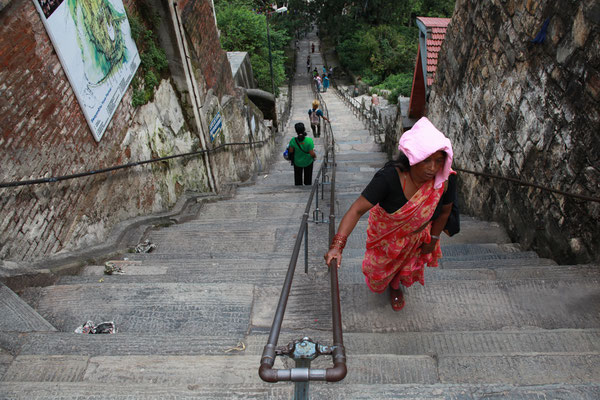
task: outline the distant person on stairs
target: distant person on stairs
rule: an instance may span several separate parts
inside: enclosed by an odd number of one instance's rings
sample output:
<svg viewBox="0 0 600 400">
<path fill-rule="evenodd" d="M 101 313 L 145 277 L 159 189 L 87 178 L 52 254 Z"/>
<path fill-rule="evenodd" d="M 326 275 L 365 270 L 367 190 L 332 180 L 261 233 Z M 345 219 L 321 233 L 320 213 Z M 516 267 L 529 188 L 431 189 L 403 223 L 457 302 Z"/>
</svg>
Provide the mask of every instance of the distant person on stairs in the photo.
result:
<svg viewBox="0 0 600 400">
<path fill-rule="evenodd" d="M 402 135 L 398 147 L 401 152 L 397 160 L 389 162 L 377 172 L 360 196 L 351 206 L 342 219 L 325 258 L 327 265 L 335 258 L 341 264 L 343 247 L 361 216 L 370 210 L 368 222 L 366 250 L 362 266 L 368 288 L 375 293 L 383 293 L 389 286 L 391 307 L 396 311 L 402 310 L 405 303 L 400 284 L 409 287 L 415 282 L 424 283 L 424 266 L 437 267 L 442 254 L 439 241 L 441 232 L 445 229 L 456 194 L 455 172 L 451 170 L 453 155 L 451 142 L 424 116 L 411 129 Z"/>
<path fill-rule="evenodd" d="M 298 136 L 290 140 L 289 147 L 289 151 L 292 156 L 294 168 L 294 180 L 296 186 L 307 185 L 311 185 L 312 179 L 313 164 L 317 154 L 314 151 L 314 143 L 312 138 L 307 137 L 307 133 L 303 123 L 295 123 L 295 130 Z"/>
<path fill-rule="evenodd" d="M 320 124 L 320 119 L 322 118 L 330 122 L 328 118 L 324 116 L 323 112 L 319 108 L 320 103 L 317 99 L 312 102 L 312 108 L 308 112 L 312 131 L 315 138 L 321 137 L 320 136 L 321 129 Z"/>
<path fill-rule="evenodd" d="M 330 82 L 328 77 L 324 74 L 323 73 L 322 79 L 323 83 L 322 84 L 323 88 L 323 92 L 327 92 L 328 87 L 329 89 Z"/>
</svg>

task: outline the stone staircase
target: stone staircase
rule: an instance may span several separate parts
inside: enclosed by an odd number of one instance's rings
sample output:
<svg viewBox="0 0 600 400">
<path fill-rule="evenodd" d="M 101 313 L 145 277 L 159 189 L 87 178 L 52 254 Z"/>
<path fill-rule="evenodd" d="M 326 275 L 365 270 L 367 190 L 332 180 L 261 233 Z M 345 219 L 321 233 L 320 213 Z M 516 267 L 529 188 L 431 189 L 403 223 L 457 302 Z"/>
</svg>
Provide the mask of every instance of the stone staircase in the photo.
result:
<svg viewBox="0 0 600 400">
<path fill-rule="evenodd" d="M 6 287 L 0 287 L 2 318 L 0 325 L 0 399 L 292 399 L 293 383 L 266 384 L 258 376 L 258 369 L 310 187 L 293 187 L 293 169 L 277 153 L 277 160 L 251 185 L 240 186 L 232 199 L 203 204 L 195 220 L 150 231 L 147 238 L 158 247 L 148 254 L 124 254 L 120 259 L 125 275 L 103 275 L 104 265 L 87 266 L 78 276 L 64 276 L 53 286 L 26 289 L 20 299 Z M 600 269 L 591 265 L 559 266 L 511 243 L 501 226 L 463 216 L 461 233 L 453 238 L 442 237 L 444 257 L 439 268 L 427 268 L 424 288 L 417 284 L 406 291 L 406 307 L 400 312 L 392 311 L 386 295 L 375 295 L 367 289 L 360 269 L 366 235 L 366 215 L 349 238 L 340 273 L 341 305 L 349 375 L 340 383 L 311 382 L 311 399 L 600 399 Z M 309 224 L 308 274 L 304 274 L 304 250 L 300 255 L 278 345 L 306 336 L 326 345 L 332 343 L 329 282 L 322 257 L 328 247 L 328 224 Z M 337 141 L 337 222 L 386 159 L 367 132 L 332 92 L 324 93 Z M 293 122 L 305 121 L 312 96 L 304 70 L 308 42 L 302 41 L 291 120 L 280 151 L 293 135 Z M 112 335 L 81 335 L 72 332 L 86 321 L 114 321 L 119 333 Z M 330 367 L 332 361 L 327 356 L 313 361 L 314 368 Z M 275 368 L 293 367 L 291 360 L 277 358 Z M 328 189 L 320 205 L 328 216 Z M 323 155 L 321 139 L 317 139 L 317 154 Z M 318 54 L 311 55 L 317 65 Z"/>
</svg>

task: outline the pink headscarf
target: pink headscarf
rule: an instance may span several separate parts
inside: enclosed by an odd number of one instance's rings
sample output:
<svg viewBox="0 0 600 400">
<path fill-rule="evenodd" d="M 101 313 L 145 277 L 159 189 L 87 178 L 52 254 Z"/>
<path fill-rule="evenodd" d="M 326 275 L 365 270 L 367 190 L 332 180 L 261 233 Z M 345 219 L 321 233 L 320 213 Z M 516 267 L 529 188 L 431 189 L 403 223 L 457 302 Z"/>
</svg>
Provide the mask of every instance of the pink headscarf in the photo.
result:
<svg viewBox="0 0 600 400">
<path fill-rule="evenodd" d="M 412 128 L 404 133 L 400 139 L 398 149 L 404 153 L 407 157 L 411 166 L 412 166 L 426 159 L 434 153 L 440 150 L 446 152 L 446 158 L 444 166 L 437 173 L 435 179 L 434 188 L 438 189 L 447 180 L 450 173 L 453 156 L 452 146 L 450 140 L 431 123 L 426 117 L 422 117 Z"/>
</svg>

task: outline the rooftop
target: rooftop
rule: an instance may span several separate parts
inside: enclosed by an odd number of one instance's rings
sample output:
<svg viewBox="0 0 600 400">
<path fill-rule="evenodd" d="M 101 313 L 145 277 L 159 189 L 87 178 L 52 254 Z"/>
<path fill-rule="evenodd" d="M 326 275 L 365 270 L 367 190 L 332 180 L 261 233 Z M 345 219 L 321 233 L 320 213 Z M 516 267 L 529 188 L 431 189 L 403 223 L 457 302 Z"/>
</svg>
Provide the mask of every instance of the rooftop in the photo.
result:
<svg viewBox="0 0 600 400">
<path fill-rule="evenodd" d="M 441 48 L 442 43 L 444 39 L 447 27 L 451 19 L 447 18 L 417 17 L 417 20 L 423 24 L 427 31 L 426 43 L 427 59 L 427 86 L 431 86 L 433 84 L 435 76 L 435 72 L 437 68 L 438 54 Z"/>
</svg>

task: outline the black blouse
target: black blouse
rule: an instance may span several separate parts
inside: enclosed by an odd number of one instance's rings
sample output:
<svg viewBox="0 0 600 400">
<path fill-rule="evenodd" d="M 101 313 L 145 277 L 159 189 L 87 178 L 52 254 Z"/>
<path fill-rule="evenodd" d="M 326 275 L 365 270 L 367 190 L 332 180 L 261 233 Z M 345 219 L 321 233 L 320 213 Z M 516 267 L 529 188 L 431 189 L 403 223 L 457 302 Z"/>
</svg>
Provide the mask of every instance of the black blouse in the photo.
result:
<svg viewBox="0 0 600 400">
<path fill-rule="evenodd" d="M 403 191 L 399 175 L 396 169 L 393 165 L 389 165 L 380 169 L 374 176 L 370 182 L 361 194 L 372 204 L 379 204 L 387 213 L 392 214 L 402 207 L 408 201 Z M 456 201 L 456 175 L 451 174 L 448 179 L 448 188 L 442 196 L 431 219 L 435 219 L 441 214 L 442 206 Z"/>
</svg>

